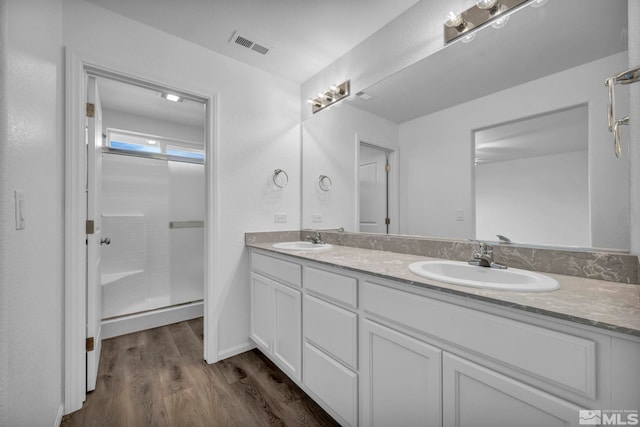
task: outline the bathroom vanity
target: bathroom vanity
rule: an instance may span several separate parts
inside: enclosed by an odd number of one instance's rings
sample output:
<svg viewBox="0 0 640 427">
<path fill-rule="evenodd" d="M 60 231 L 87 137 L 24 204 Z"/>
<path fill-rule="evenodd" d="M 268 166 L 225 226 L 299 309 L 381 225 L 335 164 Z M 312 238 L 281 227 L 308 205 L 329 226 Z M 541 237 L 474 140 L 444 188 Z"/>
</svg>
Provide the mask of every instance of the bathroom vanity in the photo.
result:
<svg viewBox="0 0 640 427">
<path fill-rule="evenodd" d="M 466 288 L 425 279 L 408 271 L 408 265 L 427 257 L 335 245 L 330 250 L 310 252 L 273 249 L 272 243 L 248 243 L 251 255 L 251 337 L 257 346 L 341 424 L 348 426 L 422 425 L 426 426 L 579 425 L 580 410 L 640 410 L 640 286 L 551 274 L 561 284 L 558 291 L 534 294 Z"/>
</svg>

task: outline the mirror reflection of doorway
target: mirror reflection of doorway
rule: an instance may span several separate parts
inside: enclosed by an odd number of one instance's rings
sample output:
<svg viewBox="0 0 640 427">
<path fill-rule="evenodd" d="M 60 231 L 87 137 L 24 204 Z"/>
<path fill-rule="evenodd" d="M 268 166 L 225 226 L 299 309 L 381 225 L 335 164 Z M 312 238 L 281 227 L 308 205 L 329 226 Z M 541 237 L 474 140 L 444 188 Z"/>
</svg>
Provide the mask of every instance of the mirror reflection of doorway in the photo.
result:
<svg viewBox="0 0 640 427">
<path fill-rule="evenodd" d="M 388 234 L 390 222 L 389 209 L 389 175 L 390 169 L 389 158 L 392 151 L 361 142 L 359 149 L 359 232 Z"/>
</svg>

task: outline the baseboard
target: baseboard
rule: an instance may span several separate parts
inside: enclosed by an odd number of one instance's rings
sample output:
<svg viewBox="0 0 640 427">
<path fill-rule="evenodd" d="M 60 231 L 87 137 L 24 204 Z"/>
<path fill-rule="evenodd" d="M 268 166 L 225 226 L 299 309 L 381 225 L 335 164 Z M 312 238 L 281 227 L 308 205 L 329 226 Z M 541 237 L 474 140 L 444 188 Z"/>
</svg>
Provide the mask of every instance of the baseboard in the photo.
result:
<svg viewBox="0 0 640 427">
<path fill-rule="evenodd" d="M 247 342 L 219 351 L 218 356 L 218 360 L 222 360 L 251 350 L 257 347 L 252 341 L 247 341 Z"/>
<path fill-rule="evenodd" d="M 142 313 L 135 314 L 102 321 L 102 339 L 106 339 L 139 331 L 179 322 L 203 316 L 204 312 L 204 303 L 201 301 L 188 304 L 172 307 L 163 308 Z"/>
<path fill-rule="evenodd" d="M 64 405 L 61 403 L 59 406 L 58 412 L 56 418 L 54 422 L 54 427 L 60 427 L 62 420 L 62 419 L 64 412 Z"/>
</svg>

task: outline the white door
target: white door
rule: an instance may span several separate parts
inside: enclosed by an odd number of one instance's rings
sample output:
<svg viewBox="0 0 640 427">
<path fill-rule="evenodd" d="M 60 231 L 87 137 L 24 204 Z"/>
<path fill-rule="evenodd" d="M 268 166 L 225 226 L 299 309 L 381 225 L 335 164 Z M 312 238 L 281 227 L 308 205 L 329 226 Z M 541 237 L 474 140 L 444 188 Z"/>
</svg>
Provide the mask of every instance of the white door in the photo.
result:
<svg viewBox="0 0 640 427">
<path fill-rule="evenodd" d="M 102 137 L 102 114 L 96 78 L 88 76 L 87 85 L 87 308 L 86 312 L 87 340 L 87 392 L 95 389 L 101 346 L 102 293 L 101 288 L 101 246 L 102 242 L 101 227 L 101 187 Z"/>
<path fill-rule="evenodd" d="M 359 181 L 359 185 L 360 201 L 359 205 L 360 217 L 360 232 L 377 233 L 388 233 L 388 228 L 386 222 L 388 197 L 387 178 L 388 152 L 365 145 L 361 143 L 360 148 Z"/>
</svg>

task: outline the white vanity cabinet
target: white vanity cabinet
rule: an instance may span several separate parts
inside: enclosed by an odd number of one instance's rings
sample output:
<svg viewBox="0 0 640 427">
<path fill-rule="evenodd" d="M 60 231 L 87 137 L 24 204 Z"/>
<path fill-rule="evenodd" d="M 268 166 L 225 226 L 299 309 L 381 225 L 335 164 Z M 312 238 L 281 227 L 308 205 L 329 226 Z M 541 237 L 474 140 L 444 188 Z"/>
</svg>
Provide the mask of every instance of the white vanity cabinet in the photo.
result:
<svg viewBox="0 0 640 427">
<path fill-rule="evenodd" d="M 407 285 L 400 282 L 303 259 L 252 251 L 252 308 L 251 335 L 256 344 L 341 424 L 347 426 L 494 426 L 579 426 L 579 410 L 640 410 L 640 339 L 506 307 L 494 303 Z"/>
<path fill-rule="evenodd" d="M 297 264 L 253 252 L 252 257 L 251 290 L 251 337 L 258 347 L 266 354 L 284 371 L 293 379 L 300 381 L 301 377 L 301 292 L 298 288 L 301 284 L 301 266 Z"/>
</svg>

